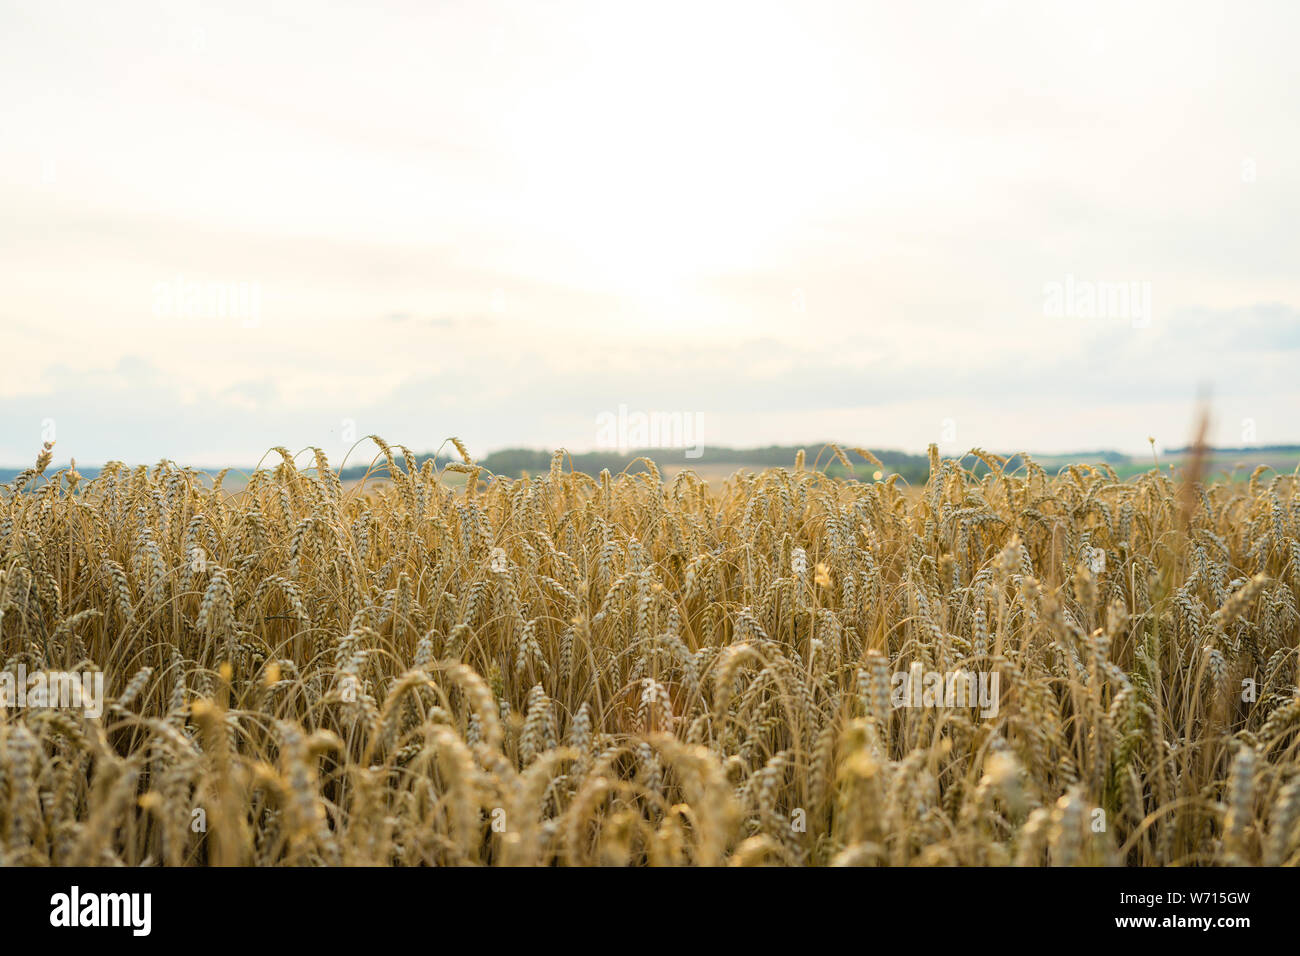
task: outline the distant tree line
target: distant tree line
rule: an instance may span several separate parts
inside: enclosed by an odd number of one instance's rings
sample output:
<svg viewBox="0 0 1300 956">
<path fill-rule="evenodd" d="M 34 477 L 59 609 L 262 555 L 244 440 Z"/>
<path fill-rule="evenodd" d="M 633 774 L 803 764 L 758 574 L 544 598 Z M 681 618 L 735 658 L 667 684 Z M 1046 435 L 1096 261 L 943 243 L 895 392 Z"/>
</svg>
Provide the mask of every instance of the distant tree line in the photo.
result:
<svg viewBox="0 0 1300 956">
<path fill-rule="evenodd" d="M 745 449 L 706 446 L 698 457 L 687 457 L 684 448 L 637 449 L 626 452 L 600 451 L 564 454 L 562 468 L 596 476 L 604 469 L 616 475 L 626 470 L 640 471 L 645 468 L 637 459 L 648 458 L 658 466 L 684 467 L 690 469 L 720 465 L 742 468 L 792 467 L 799 449 L 804 448 L 807 468 L 816 467 L 831 474 L 849 476 L 849 470 L 839 463 L 828 444 L 774 446 Z M 474 462 L 493 474 L 516 479 L 525 473 L 538 474 L 549 470 L 553 453 L 538 449 L 511 448 L 494 451 Z M 883 477 L 897 473 L 910 483 L 924 482 L 929 470 L 928 457 L 895 451 L 875 452 L 884 466 Z M 381 460 L 372 468 L 349 465 L 339 476 L 344 480 L 358 480 L 368 472 L 373 477 L 387 475 L 387 465 Z M 878 469 L 857 453 L 844 449 L 858 477 L 870 479 Z M 438 469 L 458 459 L 447 455 L 440 455 L 434 460 Z M 420 467 L 429 456 L 417 456 Z"/>
<path fill-rule="evenodd" d="M 873 480 L 877 470 L 886 478 L 895 474 L 910 484 L 923 484 L 929 476 L 928 456 L 887 450 L 873 451 L 884 467 L 880 468 L 846 447 L 840 446 L 853 466 L 852 473 L 839 462 L 828 443 L 811 443 L 804 445 L 773 445 L 751 448 L 705 446 L 698 457 L 688 457 L 684 448 L 659 448 L 632 450 L 623 453 L 611 450 L 564 454 L 563 468 L 596 476 L 606 468 L 613 474 L 644 470 L 644 465 L 636 464 L 637 458 L 649 458 L 659 466 L 697 469 L 721 465 L 736 470 L 743 468 L 792 467 L 799 449 L 805 450 L 807 468 L 816 468 L 834 476 Z M 526 448 L 508 448 L 495 451 L 474 462 L 492 474 L 512 478 L 549 471 L 553 452 Z M 1103 462 L 1116 466 L 1132 465 L 1135 460 L 1116 451 L 1079 452 L 1068 456 L 1043 456 L 1054 462 Z M 387 476 L 387 464 L 380 458 L 374 465 L 350 464 L 339 473 L 344 481 L 356 481 L 368 474 L 374 479 Z M 1216 448 L 1211 451 L 1220 454 L 1300 453 L 1300 445 L 1277 445 L 1252 448 Z M 964 455 L 960 464 L 980 478 L 989 471 L 984 462 L 972 455 Z M 1024 468 L 1024 459 L 1018 454 L 1007 459 L 1002 471 L 1013 473 Z M 439 470 L 460 458 L 442 453 L 434 459 Z M 0 484 L 13 480 L 22 469 L 0 469 Z M 79 470 L 87 481 L 96 477 L 100 468 L 83 466 Z M 1169 455 L 1187 454 L 1188 448 L 1167 449 Z M 433 455 L 415 455 L 418 468 Z M 252 469 L 231 469 L 232 477 Z"/>
</svg>

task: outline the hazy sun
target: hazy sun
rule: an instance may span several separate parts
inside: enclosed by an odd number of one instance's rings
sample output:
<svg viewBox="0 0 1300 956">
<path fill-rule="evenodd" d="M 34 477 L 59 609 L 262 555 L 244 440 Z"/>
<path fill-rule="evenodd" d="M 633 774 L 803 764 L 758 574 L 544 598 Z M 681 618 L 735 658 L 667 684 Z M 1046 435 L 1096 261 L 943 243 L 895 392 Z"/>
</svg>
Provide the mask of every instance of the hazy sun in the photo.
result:
<svg viewBox="0 0 1300 956">
<path fill-rule="evenodd" d="M 786 14 L 774 11 L 737 21 L 691 7 L 687 30 L 672 16 L 641 17 L 634 8 L 610 6 L 574 28 L 576 35 L 606 39 L 582 45 L 567 69 L 533 88 L 519 111 L 506 122 L 515 156 L 527 156 L 525 182 L 515 216 L 550 239 L 548 269 L 574 283 L 655 305 L 691 302 L 691 283 L 720 272 L 753 268 L 817 192 L 808 179 L 809 151 L 821 145 L 812 131 L 826 128 L 822 111 L 829 77 Z M 707 321 L 709 309 L 682 310 L 690 321 Z"/>
</svg>

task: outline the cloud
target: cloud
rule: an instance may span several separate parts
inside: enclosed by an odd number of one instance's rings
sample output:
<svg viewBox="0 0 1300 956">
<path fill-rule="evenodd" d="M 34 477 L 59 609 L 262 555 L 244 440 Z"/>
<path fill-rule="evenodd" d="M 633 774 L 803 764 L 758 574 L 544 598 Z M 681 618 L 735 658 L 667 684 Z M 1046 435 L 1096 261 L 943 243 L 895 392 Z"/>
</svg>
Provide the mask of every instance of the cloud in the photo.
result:
<svg viewBox="0 0 1300 956">
<path fill-rule="evenodd" d="M 1192 343 L 1201 351 L 1213 351 L 1218 359 L 1231 360 L 1230 355 L 1276 352 L 1300 351 L 1300 311 L 1283 303 L 1273 302 L 1232 309 L 1189 309 L 1175 316 L 1163 331 L 1162 342 L 1172 348 Z"/>
<path fill-rule="evenodd" d="M 94 458 L 251 460 L 269 445 L 341 442 L 352 426 L 421 448 L 457 432 L 475 447 L 591 441 L 594 415 L 618 407 L 709 412 L 728 425 L 719 442 L 886 428 L 892 440 L 924 448 L 937 417 L 978 418 L 989 447 L 1047 435 L 1059 443 L 1091 444 L 1164 415 L 1171 424 L 1203 383 L 1237 414 L 1291 429 L 1300 296 L 1291 254 L 1297 198 L 1300 86 L 1288 82 L 1296 10 L 1282 4 L 1226 25 L 1212 7 L 1195 6 L 1173 26 L 1165 13 L 1102 1 L 1082 29 L 1071 10 L 1049 6 L 994 15 L 972 6 L 937 33 L 927 6 L 787 5 L 736 19 L 720 7 L 695 15 L 688 35 L 610 4 L 580 3 L 502 17 L 483 6 L 431 10 L 422 30 L 382 4 L 322 11 L 286 0 L 281 18 L 250 34 L 244 16 L 222 9 L 165 20 L 131 9 L 79 20 L 95 55 L 55 7 L 18 18 L 23 40 L 0 63 L 0 104 L 9 119 L 0 167 L 0 251 L 8 265 L 2 339 L 18 357 L 0 383 L 0 461 L 29 461 L 45 419 L 57 420 L 60 450 Z M 1042 316 L 1042 283 L 1067 277 L 1151 281 L 1155 306 L 1152 327 Z M 151 290 L 180 276 L 197 282 L 258 284 L 261 324 L 158 320 Z M 655 72 L 663 49 L 673 51 L 674 70 Z M 212 80 L 236 50 L 241 69 Z M 1032 97 L 1006 95 L 1039 76 Z"/>
<path fill-rule="evenodd" d="M 1135 421 L 1156 416 L 1156 409 L 1191 405 L 1200 387 L 1209 386 L 1215 399 L 1263 418 L 1278 417 L 1294 386 L 1295 351 L 1300 348 L 1300 312 L 1284 304 L 1265 303 L 1223 310 L 1187 309 L 1142 330 L 1111 320 L 1073 320 L 1071 346 L 1033 353 L 1033 360 L 1008 363 L 1010 340 L 978 353 L 941 348 L 904 355 L 871 334 L 848 338 L 830 352 L 816 343 L 800 346 L 761 336 L 720 344 L 683 338 L 634 343 L 593 335 L 572 353 L 538 353 L 505 334 L 458 336 L 454 357 L 429 374 L 418 360 L 393 369 L 380 388 L 314 388 L 306 394 L 288 393 L 276 374 L 250 375 L 228 386 L 204 390 L 136 354 L 84 371 L 60 364 L 42 378 L 42 390 L 0 399 L 0 462 L 24 463 L 38 446 L 43 422 L 55 422 L 61 451 L 88 463 L 116 457 L 152 461 L 163 455 L 195 464 L 247 462 L 271 446 L 320 444 L 335 458 L 345 447 L 344 435 L 375 433 L 418 449 L 434 446 L 455 433 L 483 452 L 494 447 L 594 440 L 591 422 L 620 405 L 647 411 L 705 412 L 741 426 L 745 435 L 760 434 L 763 417 L 806 416 L 808 436 L 821 433 L 819 420 L 839 410 L 916 409 L 918 431 L 930 428 L 932 417 L 980 414 L 992 429 L 1000 414 L 1019 420 L 1035 409 L 1058 405 L 1084 413 L 1127 413 Z M 720 444 L 737 440 L 721 433 L 709 439 Z"/>
</svg>

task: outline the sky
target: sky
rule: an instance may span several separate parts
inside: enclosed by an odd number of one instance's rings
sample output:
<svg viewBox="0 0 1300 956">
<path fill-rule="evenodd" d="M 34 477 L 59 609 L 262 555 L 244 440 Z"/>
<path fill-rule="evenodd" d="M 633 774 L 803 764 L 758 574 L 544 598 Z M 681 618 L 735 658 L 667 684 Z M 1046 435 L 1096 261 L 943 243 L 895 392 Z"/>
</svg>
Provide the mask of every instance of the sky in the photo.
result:
<svg viewBox="0 0 1300 956">
<path fill-rule="evenodd" d="M 1300 441 L 1300 124 L 1294 48 L 1300 5 L 1283 2 L 613 2 L 85 2 L 0 0 L 0 465 L 29 465 L 45 439 L 56 439 L 56 460 L 246 464 L 273 446 L 321 446 L 335 463 L 367 433 L 425 452 L 456 434 L 477 454 L 508 446 L 589 450 L 607 444 L 610 417 L 676 413 L 707 443 L 738 446 L 835 440 L 876 449 L 1143 450 L 1187 442 L 1198 393 L 1211 395 L 1216 443 L 1232 446 Z"/>
</svg>

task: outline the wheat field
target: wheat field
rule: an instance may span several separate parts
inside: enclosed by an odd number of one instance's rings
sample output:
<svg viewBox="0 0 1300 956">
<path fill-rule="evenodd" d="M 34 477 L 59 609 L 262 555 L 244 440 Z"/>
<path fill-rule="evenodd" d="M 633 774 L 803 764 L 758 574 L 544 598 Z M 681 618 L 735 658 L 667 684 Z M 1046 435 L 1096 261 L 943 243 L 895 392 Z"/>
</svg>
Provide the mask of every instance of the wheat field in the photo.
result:
<svg viewBox="0 0 1300 956">
<path fill-rule="evenodd" d="M 509 479 L 488 475 L 466 454 L 444 470 L 375 438 L 383 480 L 344 486 L 318 449 L 296 457 L 283 447 L 237 491 L 191 469 L 109 465 L 91 482 L 71 468 L 49 473 L 52 449 L 0 493 L 0 656 L 5 671 L 103 673 L 103 714 L 40 705 L 0 709 L 0 863 L 8 865 L 1251 865 L 1300 862 L 1300 699 L 1296 698 L 1300 514 L 1296 476 L 1256 472 L 1249 481 L 1209 483 L 1157 468 L 1124 483 L 1104 467 L 1073 466 L 1056 475 L 976 450 L 978 471 L 932 452 L 924 488 L 873 475 L 870 452 L 829 447 L 817 459 L 711 484 L 686 470 L 667 481 L 649 460 L 619 476 L 574 474 L 557 452 L 548 473 Z M 897 675 L 922 672 L 997 675 L 993 708 L 956 699 L 897 707 Z M 848 465 L 852 454 L 861 480 L 828 477 L 827 461 Z"/>
</svg>

